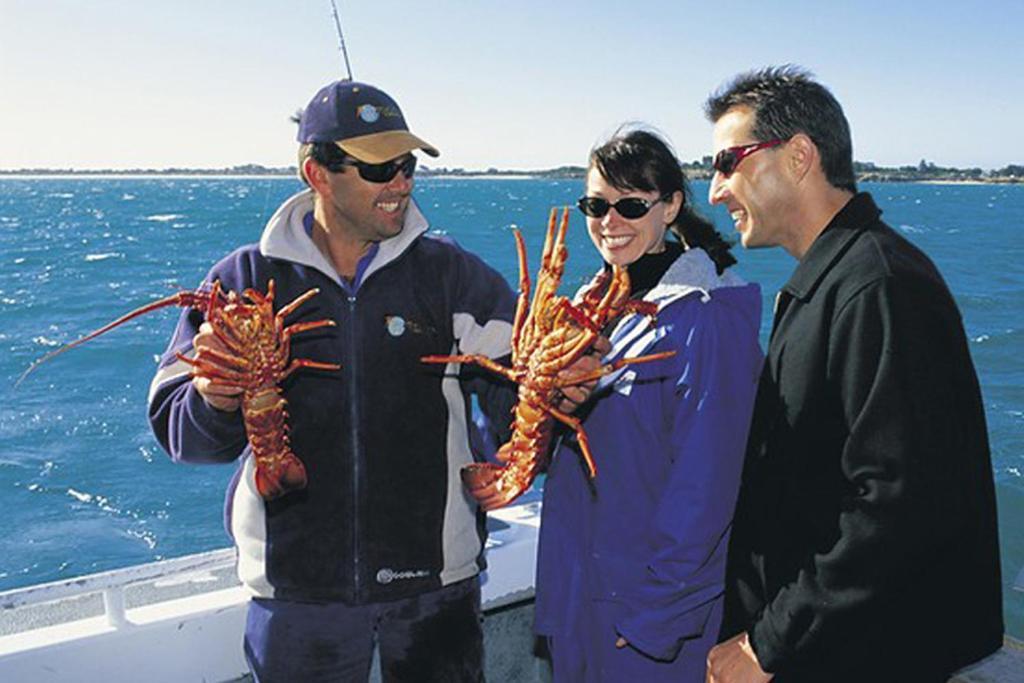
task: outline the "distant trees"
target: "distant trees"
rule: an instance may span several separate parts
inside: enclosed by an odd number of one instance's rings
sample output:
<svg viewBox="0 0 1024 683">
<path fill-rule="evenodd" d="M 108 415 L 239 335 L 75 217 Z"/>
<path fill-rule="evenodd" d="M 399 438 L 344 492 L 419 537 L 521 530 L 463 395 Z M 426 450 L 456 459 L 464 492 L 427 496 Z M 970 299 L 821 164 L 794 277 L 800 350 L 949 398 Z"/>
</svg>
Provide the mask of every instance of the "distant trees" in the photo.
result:
<svg viewBox="0 0 1024 683">
<path fill-rule="evenodd" d="M 1020 165 L 1009 165 L 1003 168 L 992 172 L 993 176 L 1008 178 L 1024 178 L 1024 166 Z"/>
<path fill-rule="evenodd" d="M 869 161 L 854 161 L 854 171 L 859 181 L 896 182 L 937 181 L 964 181 L 1006 183 L 1024 183 L 1024 164 L 1011 164 L 996 170 L 985 171 L 979 167 L 966 168 L 944 167 L 922 158 L 918 164 L 895 167 L 885 167 Z M 268 167 L 258 164 L 246 164 L 220 169 L 197 169 L 193 168 L 81 170 L 67 169 L 0 169 L 0 176 L 17 175 L 194 175 L 206 176 L 217 175 L 240 176 L 296 176 L 296 167 Z M 523 175 L 559 179 L 585 177 L 586 167 L 569 165 L 543 170 L 511 170 L 492 167 L 484 171 L 463 168 L 431 167 L 420 165 L 418 175 L 424 177 L 443 175 L 454 176 L 478 176 L 483 175 L 502 176 Z M 681 167 L 688 178 L 707 180 L 714 176 L 713 157 L 707 155 L 698 160 L 682 163 Z"/>
</svg>

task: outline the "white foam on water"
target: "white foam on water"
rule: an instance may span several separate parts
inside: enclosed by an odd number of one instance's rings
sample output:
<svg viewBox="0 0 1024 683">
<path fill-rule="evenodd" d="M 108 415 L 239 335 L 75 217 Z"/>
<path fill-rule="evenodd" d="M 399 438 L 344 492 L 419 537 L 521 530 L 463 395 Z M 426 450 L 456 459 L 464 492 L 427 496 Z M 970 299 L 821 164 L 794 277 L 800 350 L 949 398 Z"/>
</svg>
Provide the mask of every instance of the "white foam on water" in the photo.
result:
<svg viewBox="0 0 1024 683">
<path fill-rule="evenodd" d="M 144 217 L 144 220 L 156 222 L 167 222 L 179 219 L 185 216 L 181 214 L 155 214 Z"/>
<path fill-rule="evenodd" d="M 123 257 L 123 254 L 116 252 L 107 252 L 109 253 L 89 254 L 84 257 L 84 260 L 88 262 L 99 261 L 105 260 L 111 258 Z"/>
<path fill-rule="evenodd" d="M 87 503 L 93 501 L 93 496 L 90 494 L 81 492 L 76 490 L 72 488 L 67 488 L 67 494 L 72 497 L 82 502 Z"/>
<path fill-rule="evenodd" d="M 39 345 L 51 347 L 56 347 L 61 345 L 60 341 L 53 340 L 43 336 L 37 336 L 32 339 L 33 342 Z"/>
</svg>

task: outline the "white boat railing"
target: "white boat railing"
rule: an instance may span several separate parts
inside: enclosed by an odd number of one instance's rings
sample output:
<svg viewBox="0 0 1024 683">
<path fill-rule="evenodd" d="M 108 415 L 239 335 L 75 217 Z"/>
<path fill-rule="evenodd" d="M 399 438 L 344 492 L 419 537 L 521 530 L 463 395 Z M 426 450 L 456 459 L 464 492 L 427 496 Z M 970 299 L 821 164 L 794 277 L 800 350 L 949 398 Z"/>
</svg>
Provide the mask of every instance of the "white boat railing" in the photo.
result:
<svg viewBox="0 0 1024 683">
<path fill-rule="evenodd" d="M 0 681 L 102 680 L 111 683 L 137 680 L 138 671 L 148 671 L 147 681 L 236 681 L 246 670 L 240 642 L 250 595 L 233 573 L 237 554 L 232 547 L 193 555 L 0 592 Z M 487 554 L 489 568 L 482 576 L 483 608 L 491 613 L 527 603 L 533 596 L 533 579 L 540 503 L 533 502 L 497 511 L 491 515 Z"/>
<path fill-rule="evenodd" d="M 102 593 L 107 619 L 112 625 L 125 622 L 124 591 L 130 586 L 167 577 L 229 568 L 235 564 L 236 552 L 232 547 L 192 555 L 118 569 L 0 592 L 0 610 L 4 611 L 52 602 L 93 593 Z"/>
</svg>

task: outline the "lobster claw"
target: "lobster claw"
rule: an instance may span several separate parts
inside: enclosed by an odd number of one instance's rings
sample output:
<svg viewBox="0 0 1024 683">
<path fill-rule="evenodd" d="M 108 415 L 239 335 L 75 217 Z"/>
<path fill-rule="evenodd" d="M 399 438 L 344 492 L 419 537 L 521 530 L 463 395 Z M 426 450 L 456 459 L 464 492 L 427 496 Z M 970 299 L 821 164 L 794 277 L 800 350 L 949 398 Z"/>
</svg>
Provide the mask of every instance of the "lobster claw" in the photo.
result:
<svg viewBox="0 0 1024 683">
<path fill-rule="evenodd" d="M 257 490 L 263 499 L 269 501 L 280 497 L 292 491 L 304 488 L 307 484 L 307 477 L 305 468 L 302 462 L 292 454 L 288 453 L 277 462 L 270 464 L 262 463 L 257 465 L 255 475 L 255 482 Z"/>
</svg>

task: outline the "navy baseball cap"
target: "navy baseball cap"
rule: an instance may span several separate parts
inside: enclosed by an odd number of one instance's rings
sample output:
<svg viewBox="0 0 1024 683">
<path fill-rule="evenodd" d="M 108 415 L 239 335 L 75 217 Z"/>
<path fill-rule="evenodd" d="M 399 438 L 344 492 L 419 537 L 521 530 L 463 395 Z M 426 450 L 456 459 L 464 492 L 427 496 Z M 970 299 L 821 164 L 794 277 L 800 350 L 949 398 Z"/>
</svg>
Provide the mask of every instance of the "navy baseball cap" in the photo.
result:
<svg viewBox="0 0 1024 683">
<path fill-rule="evenodd" d="M 438 157 L 439 150 L 411 133 L 397 104 L 391 97 L 374 86 L 349 80 L 339 80 L 324 87 L 316 94 L 301 114 L 298 135 L 299 143 L 333 142 L 345 152 L 360 161 L 377 164 L 394 159 L 416 149 L 420 149 L 430 156 Z"/>
</svg>

